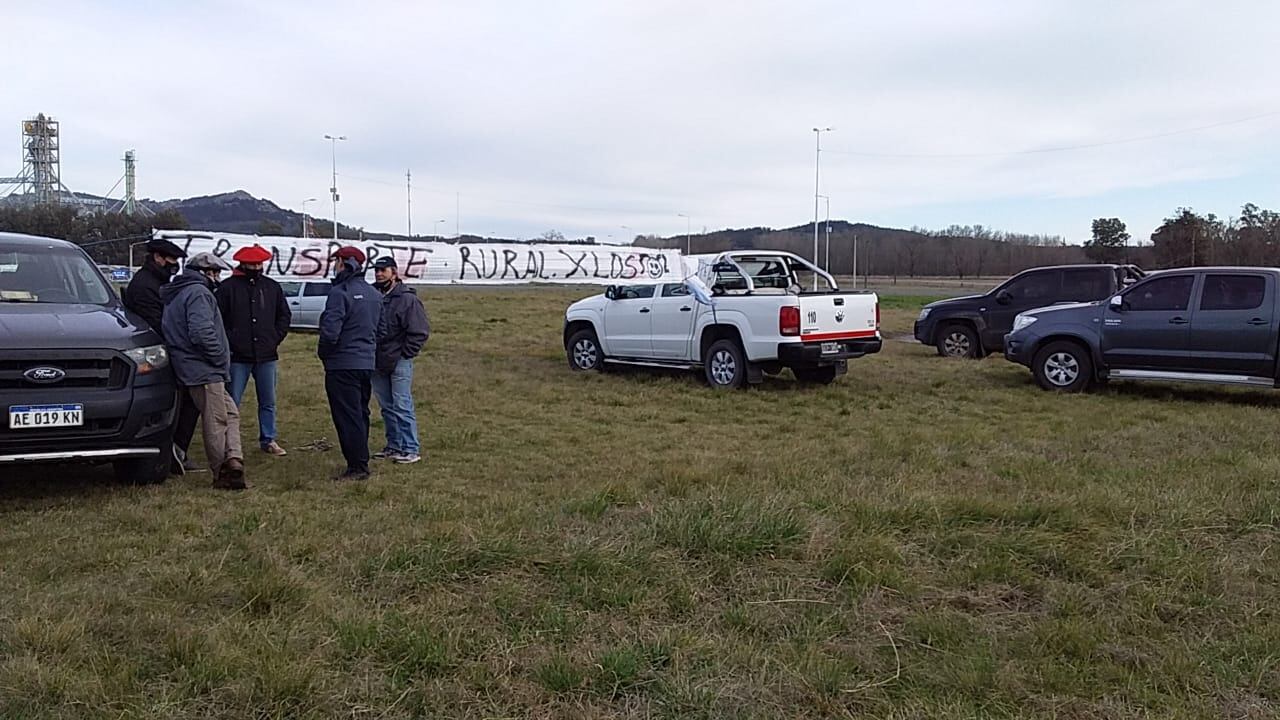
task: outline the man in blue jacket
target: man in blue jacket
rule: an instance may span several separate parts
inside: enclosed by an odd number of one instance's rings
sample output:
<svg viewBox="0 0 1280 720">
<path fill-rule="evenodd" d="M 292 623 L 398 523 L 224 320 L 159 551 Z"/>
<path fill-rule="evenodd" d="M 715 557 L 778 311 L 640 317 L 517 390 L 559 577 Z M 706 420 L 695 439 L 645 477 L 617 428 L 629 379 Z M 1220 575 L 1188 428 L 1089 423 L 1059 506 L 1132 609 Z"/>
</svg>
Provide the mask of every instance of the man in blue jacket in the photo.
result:
<svg viewBox="0 0 1280 720">
<path fill-rule="evenodd" d="M 325 368 L 325 387 L 335 428 L 347 468 L 335 480 L 366 480 L 369 476 L 369 453 L 368 442 L 372 375 L 375 368 L 376 342 L 382 308 L 382 296 L 364 280 L 366 257 L 357 247 L 345 246 L 336 251 L 333 256 L 339 266 L 319 322 L 319 337 L 317 353 Z"/>
</svg>

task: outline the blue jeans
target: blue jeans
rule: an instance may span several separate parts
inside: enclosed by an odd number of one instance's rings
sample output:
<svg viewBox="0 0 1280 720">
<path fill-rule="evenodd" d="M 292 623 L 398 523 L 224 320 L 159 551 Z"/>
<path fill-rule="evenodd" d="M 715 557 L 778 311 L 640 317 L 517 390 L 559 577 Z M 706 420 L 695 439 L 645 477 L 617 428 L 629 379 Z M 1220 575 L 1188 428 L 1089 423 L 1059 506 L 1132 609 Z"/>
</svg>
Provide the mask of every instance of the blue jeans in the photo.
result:
<svg viewBox="0 0 1280 720">
<path fill-rule="evenodd" d="M 253 377 L 258 403 L 258 419 L 260 431 L 259 441 L 260 446 L 264 447 L 277 439 L 276 411 L 277 361 L 259 363 L 231 363 L 231 381 L 228 388 L 234 402 L 239 408 L 250 378 Z"/>
<path fill-rule="evenodd" d="M 392 372 L 374 371 L 372 381 L 372 387 L 380 406 L 385 428 L 388 451 L 416 455 L 420 453 L 415 408 L 411 393 L 413 372 L 413 359 L 400 359 Z"/>
</svg>

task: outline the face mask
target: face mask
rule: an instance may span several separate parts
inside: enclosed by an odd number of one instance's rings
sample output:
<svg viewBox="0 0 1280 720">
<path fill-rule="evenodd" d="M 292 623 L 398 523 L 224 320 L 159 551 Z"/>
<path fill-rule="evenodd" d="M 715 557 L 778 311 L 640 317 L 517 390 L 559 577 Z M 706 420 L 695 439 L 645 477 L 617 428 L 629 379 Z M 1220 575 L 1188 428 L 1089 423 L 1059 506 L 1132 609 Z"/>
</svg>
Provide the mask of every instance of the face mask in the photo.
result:
<svg viewBox="0 0 1280 720">
<path fill-rule="evenodd" d="M 165 272 L 170 276 L 176 276 L 179 272 L 179 267 L 177 263 L 169 263 L 164 266 Z"/>
<path fill-rule="evenodd" d="M 259 277 L 262 273 L 262 269 L 246 269 L 242 268 L 241 271 L 243 275 L 249 278 L 255 278 Z"/>
<path fill-rule="evenodd" d="M 373 286 L 380 291 L 384 292 L 389 289 L 392 285 L 392 281 L 376 281 Z"/>
</svg>

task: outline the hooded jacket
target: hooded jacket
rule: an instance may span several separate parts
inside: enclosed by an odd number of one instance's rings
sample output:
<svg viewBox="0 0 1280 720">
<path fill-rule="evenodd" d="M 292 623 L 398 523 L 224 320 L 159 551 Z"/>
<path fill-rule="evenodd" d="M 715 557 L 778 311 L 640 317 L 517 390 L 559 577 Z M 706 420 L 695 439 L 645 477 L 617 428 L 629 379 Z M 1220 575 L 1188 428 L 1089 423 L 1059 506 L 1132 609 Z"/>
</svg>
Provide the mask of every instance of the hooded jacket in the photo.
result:
<svg viewBox="0 0 1280 720">
<path fill-rule="evenodd" d="M 288 333 L 292 317 L 288 304 L 279 283 L 265 275 L 249 276 L 237 271 L 231 277 L 220 283 L 215 294 L 230 344 L 231 362 L 253 364 L 278 360 L 278 347 Z"/>
<path fill-rule="evenodd" d="M 348 258 L 343 261 L 343 268 L 335 277 L 328 295 L 325 308 L 320 317 L 317 353 L 327 371 L 360 370 L 374 371 L 377 336 L 382 307 L 381 294 L 364 280 L 364 267 L 356 260 Z"/>
<path fill-rule="evenodd" d="M 127 308 L 143 318 L 154 331 L 162 335 L 162 318 L 164 306 L 160 296 L 160 289 L 170 282 L 171 276 L 166 268 L 162 268 L 149 256 L 121 294 L 123 303 Z"/>
<path fill-rule="evenodd" d="M 163 302 L 162 331 L 178 381 L 185 386 L 196 386 L 229 381 L 230 353 L 228 340 L 215 297 L 208 279 L 197 270 L 187 269 L 161 288 L 160 295 Z"/>
<path fill-rule="evenodd" d="M 376 371 L 387 373 L 392 372 L 400 359 L 412 359 L 418 355 L 430 334 L 429 319 L 422 303 L 413 290 L 402 282 L 398 281 L 382 298 L 382 315 L 377 346 Z"/>
</svg>

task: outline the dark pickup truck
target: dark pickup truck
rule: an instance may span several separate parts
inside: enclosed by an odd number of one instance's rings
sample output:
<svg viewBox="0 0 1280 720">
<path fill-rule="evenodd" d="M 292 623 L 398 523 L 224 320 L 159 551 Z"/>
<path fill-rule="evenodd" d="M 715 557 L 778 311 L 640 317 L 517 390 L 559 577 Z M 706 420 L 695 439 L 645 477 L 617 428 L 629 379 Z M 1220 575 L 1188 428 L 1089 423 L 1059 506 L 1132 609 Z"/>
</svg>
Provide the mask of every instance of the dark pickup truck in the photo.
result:
<svg viewBox="0 0 1280 720">
<path fill-rule="evenodd" d="M 104 276 L 80 247 L 60 240 L 0 232 L 0 378 L 0 468 L 29 463 L 64 462 L 112 463 L 119 479 L 137 483 L 163 482 L 172 459 L 172 425 L 177 390 L 164 345 L 143 319 L 126 310 Z"/>
<path fill-rule="evenodd" d="M 914 326 L 914 336 L 919 342 L 936 347 L 940 355 L 951 357 L 979 358 L 1002 349 L 1004 337 L 1012 328 L 1014 318 L 1025 311 L 1060 303 L 1092 301 L 1108 297 L 1145 275 L 1142 270 L 1132 265 L 1093 264 L 1043 267 L 1030 269 L 1013 276 L 986 294 L 952 298 L 931 303 L 923 308 Z"/>
<path fill-rule="evenodd" d="M 1280 339 L 1280 269 L 1249 267 L 1199 267 L 1158 272 L 1103 301 L 1037 309 L 1018 316 L 1004 342 L 1006 358 L 1031 369 L 1039 385 L 1048 390 L 1079 392 L 1106 380 L 1149 380 L 1243 385 L 1273 388 L 1278 386 L 1277 350 Z"/>
</svg>

